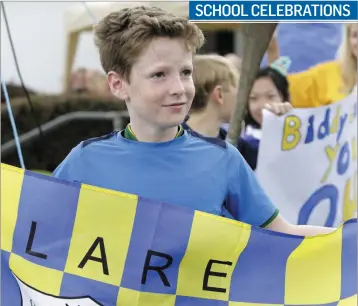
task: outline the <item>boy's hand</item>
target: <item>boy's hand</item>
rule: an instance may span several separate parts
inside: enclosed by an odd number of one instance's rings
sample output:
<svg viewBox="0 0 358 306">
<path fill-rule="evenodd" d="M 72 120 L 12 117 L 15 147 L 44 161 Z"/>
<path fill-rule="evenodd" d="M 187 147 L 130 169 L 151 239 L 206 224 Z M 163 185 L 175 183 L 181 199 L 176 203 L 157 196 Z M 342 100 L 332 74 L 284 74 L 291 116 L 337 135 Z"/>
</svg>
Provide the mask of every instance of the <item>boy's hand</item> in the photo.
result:
<svg viewBox="0 0 358 306">
<path fill-rule="evenodd" d="M 293 108 L 290 102 L 275 102 L 271 104 L 265 104 L 264 108 L 279 116 L 285 115 L 286 113 L 290 112 Z"/>
</svg>

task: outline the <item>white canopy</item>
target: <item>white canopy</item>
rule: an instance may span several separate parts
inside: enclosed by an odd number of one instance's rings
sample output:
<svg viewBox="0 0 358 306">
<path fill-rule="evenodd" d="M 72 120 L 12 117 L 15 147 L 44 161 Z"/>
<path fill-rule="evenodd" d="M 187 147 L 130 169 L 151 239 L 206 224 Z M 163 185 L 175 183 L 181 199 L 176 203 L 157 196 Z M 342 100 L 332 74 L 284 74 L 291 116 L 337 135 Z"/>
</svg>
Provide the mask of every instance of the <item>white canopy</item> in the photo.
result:
<svg viewBox="0 0 358 306">
<path fill-rule="evenodd" d="M 178 16 L 184 17 L 188 17 L 188 11 L 189 1 L 183 1 L 179 2 L 174 0 L 160 1 L 153 1 L 143 0 L 145 1 L 127 2 L 95 2 L 77 3 L 65 12 L 64 21 L 67 34 L 67 48 L 65 74 L 65 90 L 68 89 L 70 77 L 78 42 L 79 35 L 83 32 L 92 30 L 92 26 L 99 20 L 111 12 L 128 7 L 132 7 L 140 5 L 153 6 L 161 7 L 163 9 Z M 232 28 L 230 29 L 236 28 L 239 24 L 224 24 L 214 23 L 209 24 L 203 23 L 198 25 L 205 30 L 214 30 Z"/>
<path fill-rule="evenodd" d="M 145 1 L 125 2 L 93 2 L 79 3 L 73 6 L 65 12 L 65 26 L 68 33 L 88 31 L 92 29 L 93 24 L 110 13 L 128 7 L 134 7 L 140 5 L 144 5 L 157 6 L 162 8 L 169 12 L 174 13 L 179 16 L 183 17 L 187 17 L 188 11 L 188 2 L 166 1 Z"/>
</svg>

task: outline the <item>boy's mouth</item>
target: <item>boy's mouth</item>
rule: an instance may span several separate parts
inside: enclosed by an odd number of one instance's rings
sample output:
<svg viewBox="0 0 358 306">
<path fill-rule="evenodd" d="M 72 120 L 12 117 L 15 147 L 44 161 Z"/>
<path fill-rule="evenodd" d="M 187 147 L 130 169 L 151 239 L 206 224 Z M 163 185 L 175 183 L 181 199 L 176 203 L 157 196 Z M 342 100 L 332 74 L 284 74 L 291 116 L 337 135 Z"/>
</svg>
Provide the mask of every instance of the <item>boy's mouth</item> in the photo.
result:
<svg viewBox="0 0 358 306">
<path fill-rule="evenodd" d="M 177 102 L 179 103 L 174 103 L 166 105 L 163 105 L 163 107 L 173 107 L 182 106 L 186 104 L 187 103 L 181 102 Z"/>
</svg>

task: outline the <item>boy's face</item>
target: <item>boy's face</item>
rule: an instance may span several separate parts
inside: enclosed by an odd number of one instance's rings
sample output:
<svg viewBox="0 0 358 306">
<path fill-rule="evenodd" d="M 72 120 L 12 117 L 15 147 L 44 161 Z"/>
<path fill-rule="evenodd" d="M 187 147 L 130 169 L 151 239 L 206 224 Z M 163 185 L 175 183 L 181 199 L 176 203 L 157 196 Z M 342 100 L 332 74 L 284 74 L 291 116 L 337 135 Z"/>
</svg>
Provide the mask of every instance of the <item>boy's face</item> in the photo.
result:
<svg viewBox="0 0 358 306">
<path fill-rule="evenodd" d="M 236 86 L 230 86 L 229 90 L 224 93 L 224 97 L 223 110 L 222 119 L 224 123 L 229 123 L 233 112 L 234 112 L 236 104 L 238 91 L 238 87 Z"/>
<path fill-rule="evenodd" d="M 126 101 L 131 121 L 145 128 L 164 129 L 173 127 L 179 125 L 184 119 L 190 109 L 195 92 L 192 76 L 192 54 L 186 47 L 183 41 L 179 39 L 161 38 L 156 38 L 144 49 L 131 69 L 130 78 L 129 83 L 118 76 L 119 79 L 108 77 L 109 83 L 113 93 L 119 98 Z"/>
</svg>

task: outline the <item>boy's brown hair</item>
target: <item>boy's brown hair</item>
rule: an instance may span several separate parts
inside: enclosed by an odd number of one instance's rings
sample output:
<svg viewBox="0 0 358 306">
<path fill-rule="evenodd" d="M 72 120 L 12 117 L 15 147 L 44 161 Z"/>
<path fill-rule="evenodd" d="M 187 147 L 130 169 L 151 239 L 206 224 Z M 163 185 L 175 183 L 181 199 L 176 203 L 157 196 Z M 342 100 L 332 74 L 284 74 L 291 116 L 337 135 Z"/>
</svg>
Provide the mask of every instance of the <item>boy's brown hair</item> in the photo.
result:
<svg viewBox="0 0 358 306">
<path fill-rule="evenodd" d="M 194 70 L 193 75 L 196 93 L 190 110 L 196 112 L 205 109 L 208 103 L 210 95 L 216 86 L 221 85 L 224 90 L 229 90 L 230 86 L 234 87 L 238 86 L 239 73 L 238 70 L 229 60 L 222 56 L 213 54 L 206 55 L 199 55 L 195 56 L 193 63 Z"/>
<path fill-rule="evenodd" d="M 155 38 L 161 37 L 178 38 L 183 39 L 189 49 L 194 55 L 204 42 L 204 37 L 202 32 L 195 24 L 191 23 L 185 18 L 177 17 L 159 8 L 155 7 L 137 6 L 139 7 L 127 8 L 111 13 L 101 20 L 98 24 L 94 26 L 94 37 L 95 43 L 99 50 L 101 64 L 105 72 L 114 71 L 118 73 L 129 82 L 130 73 L 132 66 L 137 58 L 146 46 Z"/>
</svg>

